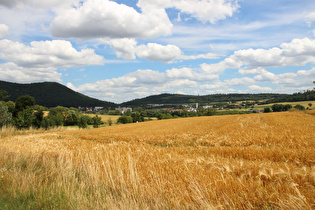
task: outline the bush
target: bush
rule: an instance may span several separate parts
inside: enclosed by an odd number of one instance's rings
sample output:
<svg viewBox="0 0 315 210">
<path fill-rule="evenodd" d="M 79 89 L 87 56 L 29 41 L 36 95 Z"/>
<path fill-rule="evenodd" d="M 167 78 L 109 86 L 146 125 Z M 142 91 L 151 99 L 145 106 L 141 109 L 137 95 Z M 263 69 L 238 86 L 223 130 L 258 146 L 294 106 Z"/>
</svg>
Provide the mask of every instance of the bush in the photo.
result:
<svg viewBox="0 0 315 210">
<path fill-rule="evenodd" d="M 96 116 L 92 118 L 93 123 L 93 127 L 96 128 L 98 128 L 100 124 L 101 125 L 102 124 L 101 117 L 97 117 L 99 116 L 97 114 Z"/>
<path fill-rule="evenodd" d="M 88 124 L 93 124 L 91 123 L 92 119 L 90 116 L 86 115 L 81 115 L 83 116 L 80 116 L 78 120 L 78 124 L 79 128 L 87 128 Z"/>
<path fill-rule="evenodd" d="M 133 120 L 133 122 L 143 122 L 144 121 L 144 117 L 139 114 L 141 113 L 136 112 L 138 113 L 132 113 L 131 116 Z"/>
<path fill-rule="evenodd" d="M 272 105 L 272 108 L 273 112 L 278 112 L 287 111 L 291 109 L 292 107 L 292 105 L 288 104 L 285 105 L 281 104 L 276 104 Z"/>
<path fill-rule="evenodd" d="M 129 123 L 133 123 L 133 118 L 130 116 L 122 116 L 118 118 L 117 123 L 125 124 Z"/>
<path fill-rule="evenodd" d="M 293 107 L 296 109 L 301 110 L 305 110 L 305 107 L 299 104 Z"/>
<path fill-rule="evenodd" d="M 267 108 L 264 108 L 264 113 L 268 113 L 272 111 L 271 110 L 269 107 L 265 107 Z"/>
</svg>

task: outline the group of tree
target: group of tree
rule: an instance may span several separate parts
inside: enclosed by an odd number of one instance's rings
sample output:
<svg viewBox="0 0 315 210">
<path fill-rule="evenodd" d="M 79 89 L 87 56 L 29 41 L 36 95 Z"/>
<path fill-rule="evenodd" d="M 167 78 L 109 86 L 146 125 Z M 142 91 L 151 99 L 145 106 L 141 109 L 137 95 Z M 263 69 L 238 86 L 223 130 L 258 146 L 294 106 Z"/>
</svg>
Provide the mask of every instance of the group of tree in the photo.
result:
<svg viewBox="0 0 315 210">
<path fill-rule="evenodd" d="M 291 102 L 308 101 L 314 101 L 315 99 L 315 91 L 314 89 L 312 90 L 307 90 L 302 92 L 294 93 L 291 95 L 286 95 L 279 97 L 278 97 L 265 101 L 265 104 L 277 103 L 286 102 Z"/>
<path fill-rule="evenodd" d="M 139 112 L 132 112 L 129 110 L 125 112 L 122 116 L 118 118 L 117 123 L 125 124 L 130 123 L 136 123 L 145 121 L 144 114 L 144 112 L 142 112 L 142 114 Z"/>
<path fill-rule="evenodd" d="M 291 106 L 293 105 L 287 104 L 286 105 L 280 104 L 273 104 L 271 108 L 268 107 L 264 108 L 264 112 L 267 113 L 273 111 L 273 112 L 277 112 L 288 111 L 293 108 L 297 110 L 305 110 L 305 107 L 299 104 L 298 104 L 293 107 Z M 311 107 L 312 105 L 310 102 L 309 106 Z"/>
<path fill-rule="evenodd" d="M 3 90 L 0 94 L 0 127 L 12 125 L 19 129 L 26 129 L 31 127 L 38 128 L 43 128 L 47 129 L 51 127 L 66 126 L 72 126 L 76 125 L 82 128 L 87 128 L 88 125 L 93 125 L 95 128 L 102 124 L 101 118 L 97 116 L 93 117 L 86 115 L 81 114 L 78 109 L 74 108 L 70 108 L 59 106 L 49 109 L 43 106 L 35 105 L 35 99 L 28 95 L 21 96 L 14 102 L 10 101 L 6 102 L 2 101 L 6 94 Z"/>
</svg>

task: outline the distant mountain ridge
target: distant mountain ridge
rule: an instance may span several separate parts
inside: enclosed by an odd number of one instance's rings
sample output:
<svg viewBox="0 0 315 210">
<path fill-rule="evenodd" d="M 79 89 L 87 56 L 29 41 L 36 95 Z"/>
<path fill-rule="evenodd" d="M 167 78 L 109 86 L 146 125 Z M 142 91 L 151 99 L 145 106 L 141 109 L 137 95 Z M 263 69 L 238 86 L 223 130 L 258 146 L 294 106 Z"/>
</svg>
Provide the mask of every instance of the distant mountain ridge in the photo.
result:
<svg viewBox="0 0 315 210">
<path fill-rule="evenodd" d="M 14 101 L 19 97 L 23 95 L 29 95 L 35 98 L 36 104 L 48 107 L 64 106 L 67 107 L 76 107 L 80 106 L 85 107 L 93 107 L 98 106 L 108 108 L 114 108 L 120 106 L 141 107 L 145 107 L 149 104 L 159 104 L 170 105 L 190 104 L 194 103 L 205 104 L 225 102 L 250 101 L 261 101 L 263 100 L 272 103 L 287 101 L 315 100 L 315 94 L 314 90 L 302 93 L 288 94 L 264 93 L 257 94 L 241 93 L 204 95 L 200 96 L 194 95 L 186 95 L 165 93 L 157 95 L 153 95 L 146 97 L 129 101 L 119 104 L 111 102 L 99 100 L 74 91 L 67 87 L 57 82 L 46 82 L 26 84 L 14 83 L 3 81 L 0 80 L 0 90 L 6 90 L 10 96 L 6 101 Z"/>
<path fill-rule="evenodd" d="M 0 81 L 0 90 L 6 90 L 10 96 L 6 101 L 15 101 L 19 97 L 23 95 L 29 95 L 35 98 L 36 104 L 47 107 L 54 107 L 58 106 L 71 107 L 76 107 L 80 106 L 85 107 L 93 107 L 97 106 L 104 107 L 115 107 L 118 105 L 111 102 L 103 101 L 93 98 L 87 96 L 80 93 L 76 92 L 65 86 L 56 82 L 46 82 L 26 84 L 15 83 Z"/>
<path fill-rule="evenodd" d="M 198 96 L 194 95 L 190 95 L 172 94 L 165 93 L 158 95 L 153 95 L 143 98 L 139 99 L 135 99 L 127 102 L 122 103 L 121 106 L 144 106 L 148 104 L 183 104 L 200 103 L 200 104 L 204 103 L 206 104 L 211 103 L 230 102 L 234 103 L 238 101 L 255 101 L 268 100 L 278 98 L 291 96 L 288 94 L 262 93 L 258 94 L 235 94 L 237 93 L 229 94 L 217 94 Z"/>
</svg>

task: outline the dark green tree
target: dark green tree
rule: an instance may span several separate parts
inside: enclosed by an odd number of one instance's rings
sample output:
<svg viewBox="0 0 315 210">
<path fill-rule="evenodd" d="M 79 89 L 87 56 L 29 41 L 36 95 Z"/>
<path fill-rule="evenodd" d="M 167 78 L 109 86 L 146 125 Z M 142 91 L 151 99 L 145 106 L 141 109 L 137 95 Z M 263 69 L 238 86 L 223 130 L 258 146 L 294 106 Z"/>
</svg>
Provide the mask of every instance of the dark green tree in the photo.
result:
<svg viewBox="0 0 315 210">
<path fill-rule="evenodd" d="M 77 125 L 78 123 L 79 116 L 79 112 L 75 110 L 69 110 L 67 114 L 66 115 L 65 120 L 65 124 L 66 126 L 70 126 Z"/>
<path fill-rule="evenodd" d="M 8 94 L 8 92 L 4 90 L 0 90 L 0 101 L 3 101 L 9 97 L 10 97 Z"/>
<path fill-rule="evenodd" d="M 13 101 L 10 101 L 6 102 L 6 104 L 7 108 L 8 106 L 8 111 L 12 113 L 14 113 L 15 107 L 15 103 Z"/>
<path fill-rule="evenodd" d="M 125 124 L 129 123 L 133 123 L 133 118 L 130 116 L 122 116 L 118 118 L 117 123 Z"/>
<path fill-rule="evenodd" d="M 214 108 L 208 108 L 207 110 L 206 108 L 205 115 L 208 116 L 212 116 L 216 114 L 217 114 L 217 110 Z"/>
<path fill-rule="evenodd" d="M 92 118 L 90 116 L 86 115 L 81 115 L 78 120 L 78 124 L 79 128 L 87 128 L 88 126 L 88 124 L 92 124 Z"/>
<path fill-rule="evenodd" d="M 93 127 L 96 128 L 98 128 L 100 124 L 101 125 L 102 124 L 101 117 L 97 117 L 99 116 L 97 114 L 96 116 L 92 118 L 93 123 Z"/>
<path fill-rule="evenodd" d="M 296 109 L 301 110 L 305 110 L 305 107 L 299 104 L 293 107 Z"/>
<path fill-rule="evenodd" d="M 133 122 L 143 122 L 144 121 L 144 117 L 139 114 L 141 113 L 135 112 L 137 113 L 132 113 L 131 116 L 133 120 Z"/>
<path fill-rule="evenodd" d="M 267 108 L 264 108 L 264 113 L 268 113 L 272 111 L 271 110 L 269 107 L 265 107 Z"/>
<path fill-rule="evenodd" d="M 46 129 L 47 130 L 48 128 L 56 126 L 55 123 L 55 122 L 51 117 L 47 116 L 46 117 L 45 116 L 41 122 L 41 127 Z"/>
<path fill-rule="evenodd" d="M 17 113 L 17 115 L 14 119 L 14 125 L 19 129 L 26 129 L 30 128 L 33 124 L 35 117 L 33 114 L 33 108 L 29 107 L 28 107 Z"/>
<path fill-rule="evenodd" d="M 35 100 L 32 96 L 26 95 L 22 96 L 20 96 L 15 102 L 15 113 L 17 116 L 17 113 L 24 110 L 25 109 L 32 108 L 35 104 Z"/>
<path fill-rule="evenodd" d="M 50 121 L 53 121 L 54 126 L 63 126 L 65 123 L 66 118 L 69 112 L 69 109 L 65 107 L 59 106 L 49 109 L 49 113 L 48 116 L 50 119 Z"/>
<path fill-rule="evenodd" d="M 4 102 L 0 102 L 0 128 L 4 127 L 3 126 L 7 125 L 11 122 L 12 118 L 12 113 L 8 111 L 8 108 Z"/>
</svg>

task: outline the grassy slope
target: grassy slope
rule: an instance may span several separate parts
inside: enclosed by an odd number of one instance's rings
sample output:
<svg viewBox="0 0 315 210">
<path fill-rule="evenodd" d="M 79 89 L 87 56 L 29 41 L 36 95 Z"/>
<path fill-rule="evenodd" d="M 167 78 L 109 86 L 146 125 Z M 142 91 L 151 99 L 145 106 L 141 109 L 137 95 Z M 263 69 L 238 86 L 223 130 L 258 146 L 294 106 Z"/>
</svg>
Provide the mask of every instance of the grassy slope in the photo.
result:
<svg viewBox="0 0 315 210">
<path fill-rule="evenodd" d="M 8 209 L 16 208 L 97 209 L 142 209 L 189 208 L 193 209 L 212 208 L 224 209 L 228 208 L 237 209 L 265 208 L 302 209 L 315 209 L 315 117 L 306 114 L 295 112 L 190 118 L 167 120 L 114 126 L 97 129 L 64 132 L 56 131 L 43 132 L 35 131 L 15 133 L 1 136 L 0 145 L 0 205 Z"/>
</svg>

